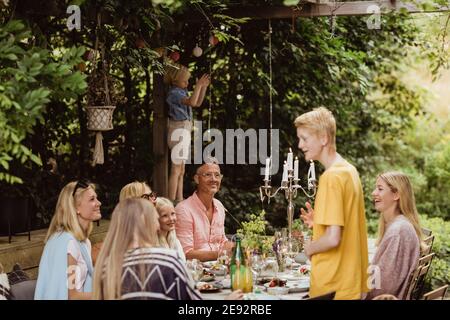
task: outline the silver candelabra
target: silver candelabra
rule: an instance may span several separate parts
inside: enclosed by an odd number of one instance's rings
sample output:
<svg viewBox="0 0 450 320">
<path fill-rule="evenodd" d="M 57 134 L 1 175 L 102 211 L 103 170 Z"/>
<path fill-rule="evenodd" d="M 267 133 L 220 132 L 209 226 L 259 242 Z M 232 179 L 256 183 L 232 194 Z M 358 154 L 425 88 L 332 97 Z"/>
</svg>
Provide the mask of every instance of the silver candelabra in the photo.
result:
<svg viewBox="0 0 450 320">
<path fill-rule="evenodd" d="M 264 180 L 264 185 L 260 187 L 260 193 L 261 201 L 263 204 L 266 197 L 269 205 L 270 199 L 276 196 L 279 191 L 284 191 L 285 197 L 288 201 L 287 213 L 288 227 L 288 238 L 291 239 L 293 219 L 294 209 L 293 201 L 297 196 L 297 191 L 298 189 L 302 190 L 305 195 L 309 198 L 314 198 L 317 189 L 314 168 L 314 164 L 312 160 L 310 162 L 310 169 L 308 173 L 307 186 L 308 192 L 300 185 L 300 179 L 294 177 L 294 169 L 287 169 L 287 180 L 282 179 L 281 186 L 274 191 L 276 192 L 272 192 L 272 189 L 270 177 L 266 176 Z"/>
</svg>

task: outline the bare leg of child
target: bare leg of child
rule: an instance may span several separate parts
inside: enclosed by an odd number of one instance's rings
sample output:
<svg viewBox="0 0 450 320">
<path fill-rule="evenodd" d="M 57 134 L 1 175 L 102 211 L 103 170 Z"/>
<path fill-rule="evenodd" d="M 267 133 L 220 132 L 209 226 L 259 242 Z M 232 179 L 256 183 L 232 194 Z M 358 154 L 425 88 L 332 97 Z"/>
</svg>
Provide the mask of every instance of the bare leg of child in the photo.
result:
<svg viewBox="0 0 450 320">
<path fill-rule="evenodd" d="M 185 168 L 185 163 L 183 162 L 180 174 L 179 175 L 178 183 L 177 188 L 177 201 L 179 202 L 183 200 L 183 187 Z"/>
<path fill-rule="evenodd" d="M 171 171 L 169 181 L 169 199 L 172 201 L 176 200 L 178 185 L 180 175 L 183 170 L 184 165 L 183 163 L 179 164 L 176 164 L 172 163 L 171 167 Z"/>
</svg>

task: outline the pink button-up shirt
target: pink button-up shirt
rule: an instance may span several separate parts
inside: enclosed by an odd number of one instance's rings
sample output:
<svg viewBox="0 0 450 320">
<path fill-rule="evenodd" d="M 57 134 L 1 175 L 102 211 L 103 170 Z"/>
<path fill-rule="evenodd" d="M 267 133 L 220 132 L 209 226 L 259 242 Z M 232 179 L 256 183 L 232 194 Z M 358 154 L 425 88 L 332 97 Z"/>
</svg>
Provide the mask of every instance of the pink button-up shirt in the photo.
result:
<svg viewBox="0 0 450 320">
<path fill-rule="evenodd" d="M 177 215 L 176 232 L 178 238 L 183 248 L 185 254 L 192 250 L 218 251 L 227 240 L 224 230 L 225 214 L 225 209 L 222 203 L 218 199 L 213 199 L 213 214 L 211 224 L 207 216 L 207 210 L 205 206 L 198 197 L 195 191 L 192 196 L 178 204 L 175 209 Z"/>
</svg>

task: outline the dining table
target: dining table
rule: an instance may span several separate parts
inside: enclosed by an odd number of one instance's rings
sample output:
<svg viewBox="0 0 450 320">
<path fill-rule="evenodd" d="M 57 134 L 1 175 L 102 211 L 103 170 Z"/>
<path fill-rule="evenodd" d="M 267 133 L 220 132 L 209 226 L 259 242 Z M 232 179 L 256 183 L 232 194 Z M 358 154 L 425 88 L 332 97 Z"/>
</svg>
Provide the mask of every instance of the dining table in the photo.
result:
<svg viewBox="0 0 450 320">
<path fill-rule="evenodd" d="M 255 281 L 252 292 L 244 293 L 244 300 L 303 300 L 309 298 L 309 286 L 305 286 L 291 290 L 286 294 L 269 294 L 267 284 L 263 285 L 255 284 L 259 281 Z M 310 261 L 304 257 L 299 256 L 299 260 L 296 258 L 293 265 L 282 272 L 277 272 L 272 277 L 288 281 L 287 284 L 296 282 L 300 280 L 309 284 L 309 274 L 299 275 L 297 271 L 299 267 L 305 266 L 310 269 Z M 222 275 L 215 275 L 212 283 L 221 289 L 219 289 L 201 293 L 202 298 L 206 300 L 225 300 L 227 296 L 231 294 L 232 290 L 229 286 L 230 280 L 229 274 L 224 274 Z M 370 264 L 376 250 L 376 240 L 372 238 L 368 238 L 368 259 Z M 225 282 L 227 285 L 223 285 Z"/>
</svg>

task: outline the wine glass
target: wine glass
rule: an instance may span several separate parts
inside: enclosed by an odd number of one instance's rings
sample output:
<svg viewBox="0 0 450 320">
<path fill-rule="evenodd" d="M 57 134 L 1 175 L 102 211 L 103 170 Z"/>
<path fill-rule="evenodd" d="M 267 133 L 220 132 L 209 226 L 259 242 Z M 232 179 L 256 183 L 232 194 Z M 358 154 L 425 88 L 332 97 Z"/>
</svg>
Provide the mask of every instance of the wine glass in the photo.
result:
<svg viewBox="0 0 450 320">
<path fill-rule="evenodd" d="M 226 266 L 229 264 L 230 258 L 228 254 L 228 250 L 225 248 L 223 247 L 219 249 L 219 251 L 217 261 L 219 265 L 223 265 Z"/>
<path fill-rule="evenodd" d="M 255 275 L 254 280 L 254 284 L 256 287 L 257 283 L 257 279 L 259 276 L 264 265 L 264 261 L 263 257 L 259 252 L 255 251 L 251 256 L 251 266 L 253 271 Z"/>
<path fill-rule="evenodd" d="M 200 280 L 203 275 L 203 267 L 200 261 L 196 259 L 191 259 L 193 260 L 188 260 L 186 263 L 186 265 L 188 269 L 191 273 L 193 280 L 197 282 Z"/>
<path fill-rule="evenodd" d="M 292 259 L 293 259 L 297 256 L 300 251 L 301 245 L 300 241 L 294 238 L 292 238 L 288 240 L 287 243 L 286 247 L 287 247 L 286 255 Z"/>
</svg>

